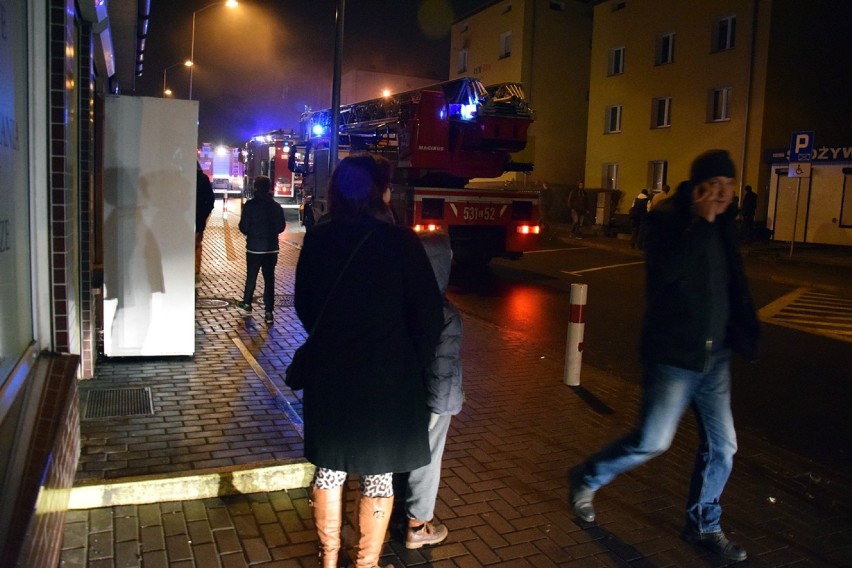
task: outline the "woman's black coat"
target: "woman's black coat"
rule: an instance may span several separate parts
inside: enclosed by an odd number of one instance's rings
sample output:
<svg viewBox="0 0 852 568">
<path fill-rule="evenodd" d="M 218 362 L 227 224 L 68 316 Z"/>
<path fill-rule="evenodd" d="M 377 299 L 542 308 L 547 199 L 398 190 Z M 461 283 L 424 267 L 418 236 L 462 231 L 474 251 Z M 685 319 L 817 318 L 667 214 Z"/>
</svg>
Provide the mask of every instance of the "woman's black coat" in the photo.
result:
<svg viewBox="0 0 852 568">
<path fill-rule="evenodd" d="M 410 229 L 370 219 L 355 225 L 333 221 L 318 224 L 306 234 L 296 271 L 295 308 L 307 332 L 312 329 L 337 276 L 355 246 L 370 229 L 374 230 L 350 263 L 329 300 L 315 334 L 311 336 L 304 393 L 305 457 L 316 466 L 363 475 L 410 471 L 429 463 L 428 422 L 423 373 L 433 354 L 443 324 L 442 299 L 430 263 L 417 236 Z"/>
</svg>

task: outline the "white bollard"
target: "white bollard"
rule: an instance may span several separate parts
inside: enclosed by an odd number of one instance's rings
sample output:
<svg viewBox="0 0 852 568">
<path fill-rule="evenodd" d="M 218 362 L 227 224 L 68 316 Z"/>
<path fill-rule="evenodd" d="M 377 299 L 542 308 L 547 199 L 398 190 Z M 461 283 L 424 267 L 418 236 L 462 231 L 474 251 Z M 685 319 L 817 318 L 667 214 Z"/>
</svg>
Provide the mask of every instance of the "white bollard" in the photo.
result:
<svg viewBox="0 0 852 568">
<path fill-rule="evenodd" d="M 572 284 L 570 294 L 570 310 L 566 349 L 564 377 L 564 384 L 571 386 L 580 386 L 580 374 L 582 359 L 585 313 L 587 294 L 587 284 Z"/>
</svg>

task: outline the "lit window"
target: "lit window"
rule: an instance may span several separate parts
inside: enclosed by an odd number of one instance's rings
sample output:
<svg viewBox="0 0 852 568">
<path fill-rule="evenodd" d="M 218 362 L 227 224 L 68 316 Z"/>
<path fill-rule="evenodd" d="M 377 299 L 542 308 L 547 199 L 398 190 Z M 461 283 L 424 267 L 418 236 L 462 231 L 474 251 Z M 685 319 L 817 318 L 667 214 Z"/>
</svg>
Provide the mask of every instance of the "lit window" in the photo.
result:
<svg viewBox="0 0 852 568">
<path fill-rule="evenodd" d="M 671 126 L 671 105 L 672 101 L 671 97 L 663 97 L 653 99 L 652 104 L 652 128 L 662 128 Z"/>
<path fill-rule="evenodd" d="M 608 76 L 622 74 L 624 71 L 624 55 L 625 47 L 617 47 L 610 51 L 608 72 Z"/>
<path fill-rule="evenodd" d="M 468 53 L 467 49 L 462 49 L 458 51 L 457 68 L 457 73 L 461 74 L 467 72 Z"/>
<path fill-rule="evenodd" d="M 622 110 L 622 105 L 614 105 L 606 108 L 606 112 L 605 133 L 614 133 L 621 132 Z"/>
<path fill-rule="evenodd" d="M 714 51 L 722 51 L 731 49 L 735 46 L 736 24 L 736 16 L 730 15 L 719 18 L 716 22 L 714 34 Z"/>
<path fill-rule="evenodd" d="M 707 113 L 709 122 L 717 122 L 730 120 L 730 104 L 731 88 L 728 87 L 712 89 L 709 93 L 708 98 L 708 106 Z"/>
<path fill-rule="evenodd" d="M 675 36 L 674 32 L 662 35 L 658 38 L 655 61 L 656 65 L 662 65 L 672 63 L 674 60 Z"/>
<path fill-rule="evenodd" d="M 512 49 L 512 32 L 503 32 L 500 36 L 500 46 L 499 59 L 502 59 L 510 57 Z"/>
<path fill-rule="evenodd" d="M 607 163 L 603 165 L 602 187 L 605 189 L 618 189 L 618 163 Z"/>
</svg>

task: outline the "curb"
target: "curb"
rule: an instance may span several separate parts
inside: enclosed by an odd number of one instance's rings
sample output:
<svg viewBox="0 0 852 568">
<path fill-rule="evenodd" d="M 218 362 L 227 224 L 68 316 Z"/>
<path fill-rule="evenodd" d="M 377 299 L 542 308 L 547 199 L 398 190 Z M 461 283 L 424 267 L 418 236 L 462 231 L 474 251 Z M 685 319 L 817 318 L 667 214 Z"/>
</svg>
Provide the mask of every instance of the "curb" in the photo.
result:
<svg viewBox="0 0 852 568">
<path fill-rule="evenodd" d="M 76 510 L 200 499 L 229 495 L 271 492 L 308 487 L 313 476 L 315 467 L 303 459 L 289 463 L 244 469 L 240 466 L 205 470 L 183 474 L 166 474 L 117 479 L 114 483 L 74 486 L 70 492 L 68 510 Z"/>
</svg>

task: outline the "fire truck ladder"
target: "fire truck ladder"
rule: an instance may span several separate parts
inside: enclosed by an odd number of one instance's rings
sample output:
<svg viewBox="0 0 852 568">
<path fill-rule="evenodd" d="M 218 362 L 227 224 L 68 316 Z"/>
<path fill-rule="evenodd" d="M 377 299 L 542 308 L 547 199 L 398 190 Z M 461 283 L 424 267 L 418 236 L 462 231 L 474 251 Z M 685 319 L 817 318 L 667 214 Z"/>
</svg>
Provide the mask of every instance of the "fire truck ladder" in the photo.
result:
<svg viewBox="0 0 852 568">
<path fill-rule="evenodd" d="M 448 104 L 451 108 L 460 105 L 475 109 L 476 115 L 514 117 L 532 120 L 532 113 L 519 83 L 503 83 L 484 88 L 480 81 L 473 78 L 466 77 L 394 95 L 341 106 L 339 110 L 339 134 L 351 136 L 375 136 L 379 130 L 395 130 L 401 119 L 405 108 L 419 102 L 422 92 L 427 91 L 443 91 Z M 302 138 L 306 140 L 312 137 L 327 136 L 332 125 L 331 109 L 303 113 L 301 118 Z M 452 115 L 450 119 L 461 119 Z"/>
</svg>

